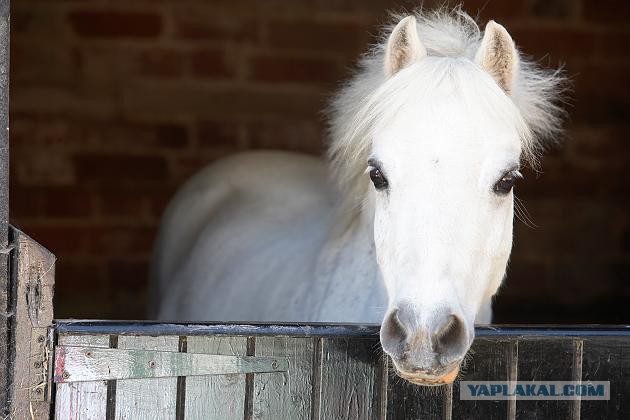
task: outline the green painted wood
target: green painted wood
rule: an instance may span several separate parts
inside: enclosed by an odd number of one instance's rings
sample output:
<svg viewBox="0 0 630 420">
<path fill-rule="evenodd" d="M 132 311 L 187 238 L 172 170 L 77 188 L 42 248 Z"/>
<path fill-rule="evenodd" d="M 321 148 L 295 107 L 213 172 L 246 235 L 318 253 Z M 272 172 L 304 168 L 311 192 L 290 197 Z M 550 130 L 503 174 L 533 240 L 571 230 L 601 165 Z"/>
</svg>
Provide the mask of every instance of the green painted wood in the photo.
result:
<svg viewBox="0 0 630 420">
<path fill-rule="evenodd" d="M 107 381 L 94 381 L 92 382 L 72 383 L 58 384 L 57 387 L 55 405 L 55 420 L 103 420 L 106 418 L 107 398 Z M 57 339 L 60 345 L 95 347 L 96 348 L 107 348 L 109 345 L 109 335 L 88 336 L 84 335 L 73 336 L 62 335 Z"/>
<path fill-rule="evenodd" d="M 382 405 L 378 402 L 379 394 L 379 370 L 374 361 L 379 359 L 381 350 L 376 339 L 335 339 L 323 339 L 323 350 L 321 372 L 320 418 L 344 420 L 349 419 L 364 419 L 369 420 L 376 419 L 382 416 L 379 409 Z"/>
<path fill-rule="evenodd" d="M 184 411 L 186 419 L 231 420 L 240 420 L 244 418 L 246 385 L 245 384 L 245 375 L 241 374 L 199 377 L 186 377 L 185 389 Z M 207 337 L 199 336 L 188 336 L 187 341 L 187 352 L 242 356 L 247 354 L 247 337 L 211 336 Z"/>
<path fill-rule="evenodd" d="M 573 381 L 574 353 L 574 340 L 568 338 L 550 341 L 540 339 L 519 341 L 518 350 L 518 381 Z M 556 400 L 517 400 L 516 405 L 516 419 L 547 418 L 554 418 L 567 419 L 572 418 L 572 408 L 573 402 L 569 400 L 560 401 Z"/>
<path fill-rule="evenodd" d="M 257 337 L 255 343 L 255 356 L 264 356 L 287 357 L 289 361 L 289 371 L 285 373 L 256 374 L 254 378 L 253 407 L 253 418 L 260 420 L 306 420 L 311 419 L 311 405 L 313 382 L 314 339 L 310 338 L 263 337 Z"/>
<path fill-rule="evenodd" d="M 128 379 L 116 381 L 115 419 L 128 420 L 144 420 L 175 419 L 177 388 L 177 378 L 148 378 L 146 379 Z M 118 349 L 125 349 L 178 351 L 179 338 L 175 336 L 152 337 L 146 336 L 118 336 Z"/>
<path fill-rule="evenodd" d="M 100 380 L 118 380 L 123 379 L 215 375 L 246 373 L 267 373 L 274 372 L 279 373 L 288 370 L 288 361 L 284 358 L 241 356 L 229 356 L 144 350 L 108 349 L 97 349 L 81 346 L 59 346 L 55 349 L 64 368 L 64 374 L 55 374 L 54 378 L 55 382 L 74 382 Z"/>
</svg>

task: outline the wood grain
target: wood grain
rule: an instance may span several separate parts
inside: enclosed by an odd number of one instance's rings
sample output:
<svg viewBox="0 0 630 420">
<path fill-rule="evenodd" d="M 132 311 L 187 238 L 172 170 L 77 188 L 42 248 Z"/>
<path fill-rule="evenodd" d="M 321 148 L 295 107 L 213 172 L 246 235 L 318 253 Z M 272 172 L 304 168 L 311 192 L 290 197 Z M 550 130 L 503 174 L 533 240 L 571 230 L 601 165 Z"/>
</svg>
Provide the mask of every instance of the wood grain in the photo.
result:
<svg viewBox="0 0 630 420">
<path fill-rule="evenodd" d="M 574 348 L 572 338 L 553 340 L 538 339 L 530 340 L 520 340 L 518 348 L 518 381 L 573 381 L 573 352 Z M 516 419 L 545 418 L 552 418 L 567 419 L 571 418 L 573 401 L 568 400 L 516 400 Z"/>
<path fill-rule="evenodd" d="M 322 366 L 321 399 L 320 405 L 321 419 L 355 420 L 362 419 L 371 420 L 379 417 L 378 406 L 375 402 L 378 392 L 378 386 L 379 370 L 375 363 L 379 358 L 381 349 L 376 346 L 376 340 L 334 338 L 336 339 L 324 339 Z"/>
<path fill-rule="evenodd" d="M 58 384 L 57 389 L 55 407 L 55 420 L 104 420 L 106 417 L 107 395 L 107 381 L 92 381 L 94 382 L 70 383 Z M 87 336 L 83 335 L 77 336 L 72 336 L 60 335 L 57 342 L 61 345 L 95 347 L 107 348 L 109 345 L 109 335 Z"/>
<path fill-rule="evenodd" d="M 255 374 L 254 381 L 253 418 L 261 420 L 307 420 L 311 418 L 311 404 L 314 346 L 314 340 L 310 338 L 258 337 L 255 343 L 255 350 L 256 356 L 265 356 L 288 357 L 290 365 L 288 373 Z"/>
<path fill-rule="evenodd" d="M 231 420 L 243 420 L 245 409 L 244 405 L 245 399 L 245 375 L 240 374 L 198 377 L 186 377 L 185 402 L 184 410 L 186 419 Z M 218 337 L 188 336 L 187 341 L 187 353 L 203 353 L 225 355 L 246 355 L 247 349 L 247 337 Z"/>
<path fill-rule="evenodd" d="M 177 378 L 149 378 L 147 379 L 132 379 L 120 380 L 116 382 L 116 394 L 115 419 L 128 420 L 145 420 L 174 419 L 176 410 Z M 118 341 L 118 349 L 138 349 L 172 351 L 178 351 L 179 338 L 175 336 L 154 337 L 144 336 L 119 336 Z"/>
</svg>

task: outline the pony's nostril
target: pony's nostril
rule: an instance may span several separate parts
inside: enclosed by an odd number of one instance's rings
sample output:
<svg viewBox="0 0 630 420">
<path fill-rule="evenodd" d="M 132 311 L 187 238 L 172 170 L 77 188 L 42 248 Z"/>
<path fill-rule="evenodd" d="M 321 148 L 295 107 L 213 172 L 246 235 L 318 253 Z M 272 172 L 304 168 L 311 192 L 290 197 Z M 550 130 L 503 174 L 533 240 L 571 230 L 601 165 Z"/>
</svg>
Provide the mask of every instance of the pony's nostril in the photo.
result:
<svg viewBox="0 0 630 420">
<path fill-rule="evenodd" d="M 466 351 L 467 343 L 467 334 L 465 325 L 461 318 L 455 315 L 451 314 L 437 327 L 433 336 L 433 341 L 435 348 L 435 350 L 447 359 L 460 357 Z"/>
<path fill-rule="evenodd" d="M 400 310 L 397 309 L 392 310 L 383 324 L 382 333 L 382 338 L 383 344 L 389 344 L 397 347 L 405 343 L 408 335 L 407 329 L 400 318 Z"/>
</svg>

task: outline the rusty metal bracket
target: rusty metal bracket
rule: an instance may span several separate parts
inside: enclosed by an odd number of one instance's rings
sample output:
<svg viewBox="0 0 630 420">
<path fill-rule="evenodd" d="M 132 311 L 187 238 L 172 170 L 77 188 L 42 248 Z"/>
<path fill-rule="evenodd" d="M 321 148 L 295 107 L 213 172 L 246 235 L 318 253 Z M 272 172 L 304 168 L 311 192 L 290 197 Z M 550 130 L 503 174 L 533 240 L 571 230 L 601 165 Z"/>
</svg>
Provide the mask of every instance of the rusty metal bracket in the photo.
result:
<svg viewBox="0 0 630 420">
<path fill-rule="evenodd" d="M 151 378 L 189 376 L 287 372 L 289 368 L 288 358 L 244 356 L 231 356 L 195 353 L 188 353 L 146 350 L 130 350 L 72 346 L 56 346 L 55 351 L 54 382 L 59 383 L 140 378 Z"/>
</svg>

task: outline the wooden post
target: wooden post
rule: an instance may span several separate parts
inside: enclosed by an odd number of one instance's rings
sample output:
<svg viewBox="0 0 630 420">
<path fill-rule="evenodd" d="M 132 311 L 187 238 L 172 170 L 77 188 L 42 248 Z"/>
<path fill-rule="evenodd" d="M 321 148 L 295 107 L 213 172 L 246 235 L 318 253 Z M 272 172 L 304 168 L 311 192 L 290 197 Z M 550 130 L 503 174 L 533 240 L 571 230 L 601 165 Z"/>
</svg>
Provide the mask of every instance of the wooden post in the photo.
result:
<svg viewBox="0 0 630 420">
<path fill-rule="evenodd" d="M 49 330 L 52 325 L 55 257 L 46 249 L 21 231 L 12 228 L 11 236 L 14 247 L 11 265 L 11 296 L 9 310 L 12 315 L 9 325 L 11 329 L 11 340 L 9 347 L 9 411 L 8 416 L 12 419 L 48 419 L 50 414 L 50 386 L 52 347 Z"/>
<path fill-rule="evenodd" d="M 8 236 L 9 190 L 9 175 L 8 171 L 9 163 L 8 125 L 9 101 L 9 0 L 2 0 L 0 4 L 0 419 L 8 415 L 9 381 L 9 325 L 10 321 L 9 304 L 9 268 L 8 264 L 9 258 Z"/>
</svg>

